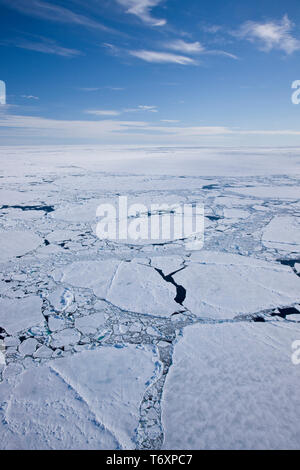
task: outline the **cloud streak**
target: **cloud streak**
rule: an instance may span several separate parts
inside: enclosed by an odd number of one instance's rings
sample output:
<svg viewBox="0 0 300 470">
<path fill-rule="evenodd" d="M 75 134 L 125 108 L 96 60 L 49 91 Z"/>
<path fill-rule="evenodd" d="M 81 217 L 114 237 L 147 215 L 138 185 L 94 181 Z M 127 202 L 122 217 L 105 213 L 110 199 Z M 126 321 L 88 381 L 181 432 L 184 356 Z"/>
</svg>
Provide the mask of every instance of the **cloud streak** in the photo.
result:
<svg viewBox="0 0 300 470">
<path fill-rule="evenodd" d="M 165 43 L 165 47 L 172 50 L 182 52 L 188 54 L 194 54 L 204 52 L 205 48 L 198 41 L 196 42 L 187 42 L 183 40 L 179 39 L 179 40 L 172 41 L 168 43 Z"/>
<path fill-rule="evenodd" d="M 126 13 L 128 13 L 136 16 L 143 22 L 152 26 L 162 26 L 166 24 L 166 19 L 160 19 L 154 18 L 151 14 L 151 9 L 160 4 L 162 0 L 116 0 L 118 4 L 126 8 Z"/>
<path fill-rule="evenodd" d="M 244 23 L 235 35 L 253 43 L 257 43 L 261 50 L 268 52 L 274 49 L 282 50 L 289 55 L 298 50 L 300 50 L 300 41 L 293 36 L 291 32 L 293 31 L 294 25 L 285 14 L 281 21 L 270 21 L 262 23 L 250 21 Z"/>
<path fill-rule="evenodd" d="M 32 41 L 24 39 L 14 41 L 12 44 L 16 47 L 43 53 L 56 55 L 64 57 L 68 57 L 70 58 L 82 55 L 81 51 L 74 49 L 66 48 L 59 45 L 54 41 L 43 37 L 40 41 Z"/>
<path fill-rule="evenodd" d="M 121 114 L 121 111 L 109 110 L 86 110 L 85 113 L 97 116 L 117 116 Z"/>
<path fill-rule="evenodd" d="M 147 50 L 133 50 L 128 52 L 129 54 L 142 60 L 151 63 L 170 63 L 184 65 L 196 65 L 197 63 L 195 60 L 189 57 L 166 52 L 153 51 Z"/>
<path fill-rule="evenodd" d="M 32 100 L 39 100 L 39 97 L 32 95 L 21 95 L 22 98 Z"/>
<path fill-rule="evenodd" d="M 75 25 L 78 25 L 89 28 L 98 29 L 109 32 L 114 31 L 99 22 L 92 19 L 84 15 L 78 14 L 67 8 L 41 0 L 2 0 L 0 1 L 8 7 L 18 11 L 18 12 L 26 15 L 43 19 L 59 23 L 67 23 Z"/>
<path fill-rule="evenodd" d="M 40 117 L 15 115 L 0 114 L 0 136 L 6 136 L 24 138 L 36 138 L 38 139 L 42 137 L 57 138 L 88 139 L 86 138 L 98 139 L 107 138 L 115 143 L 117 136 L 121 139 L 125 137 L 154 138 L 158 141 L 162 139 L 169 139 L 169 142 L 180 141 L 189 141 L 205 137 L 253 135 L 282 136 L 300 136 L 300 130 L 294 130 L 288 129 L 280 130 L 246 130 L 236 129 L 224 126 L 186 126 L 170 125 L 166 122 L 154 125 L 143 121 L 101 120 L 94 121 L 74 120 L 73 121 L 48 119 Z"/>
<path fill-rule="evenodd" d="M 134 108 L 128 108 L 120 110 L 86 110 L 85 113 L 97 116 L 117 116 L 122 114 L 122 113 L 143 112 L 150 112 L 154 113 L 158 112 L 157 106 L 139 105 L 138 107 Z"/>
<path fill-rule="evenodd" d="M 209 55 L 218 55 L 228 57 L 234 59 L 238 59 L 237 55 L 220 50 L 209 50 L 204 47 L 200 42 L 187 42 L 183 40 L 179 39 L 179 40 L 172 41 L 164 44 L 165 48 L 184 53 L 190 55 L 196 54 Z"/>
</svg>

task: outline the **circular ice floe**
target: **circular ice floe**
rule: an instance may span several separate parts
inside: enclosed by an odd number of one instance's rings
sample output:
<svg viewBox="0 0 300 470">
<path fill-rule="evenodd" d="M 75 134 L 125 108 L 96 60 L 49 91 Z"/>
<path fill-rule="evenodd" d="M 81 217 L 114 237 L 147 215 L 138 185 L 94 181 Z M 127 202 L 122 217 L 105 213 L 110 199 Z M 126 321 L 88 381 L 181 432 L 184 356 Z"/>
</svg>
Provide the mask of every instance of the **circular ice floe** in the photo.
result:
<svg viewBox="0 0 300 470">
<path fill-rule="evenodd" d="M 40 245 L 42 241 L 39 236 L 32 232 L 28 231 L 8 231 L 0 233 L 0 244 L 1 248 L 0 255 L 0 262 L 5 262 L 18 256 L 22 256 L 31 251 L 36 249 Z"/>
</svg>

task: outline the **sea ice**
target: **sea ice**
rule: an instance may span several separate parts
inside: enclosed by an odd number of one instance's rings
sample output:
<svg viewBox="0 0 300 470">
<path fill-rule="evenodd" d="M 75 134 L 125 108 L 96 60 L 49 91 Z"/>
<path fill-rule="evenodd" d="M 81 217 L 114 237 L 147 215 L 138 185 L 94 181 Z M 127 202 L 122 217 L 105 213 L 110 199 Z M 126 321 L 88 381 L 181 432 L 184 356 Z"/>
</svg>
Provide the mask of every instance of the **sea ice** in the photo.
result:
<svg viewBox="0 0 300 470">
<path fill-rule="evenodd" d="M 289 216 L 275 216 L 271 221 L 265 228 L 263 231 L 262 241 L 266 246 L 288 251 L 299 250 L 300 244 L 300 224 L 299 220 L 295 217 Z"/>
<path fill-rule="evenodd" d="M 81 333 L 86 334 L 91 334 L 94 332 L 105 323 L 105 316 L 103 312 L 98 312 L 93 314 L 78 318 L 75 321 L 75 328 L 79 330 Z"/>
<path fill-rule="evenodd" d="M 278 263 L 271 263 L 253 258 L 226 253 L 208 252 L 203 251 L 191 256 L 191 261 L 185 269 L 173 275 L 174 281 L 186 288 L 186 298 L 183 305 L 196 315 L 200 317 L 208 317 L 216 319 L 234 318 L 236 315 L 254 313 L 263 309 L 287 305 L 299 301 L 300 293 L 300 280 L 289 267 L 283 266 Z"/>
<path fill-rule="evenodd" d="M 54 280 L 61 282 L 77 287 L 89 288 L 94 290 L 95 295 L 101 298 L 105 298 L 107 291 L 118 268 L 120 263 L 120 260 L 108 259 L 110 260 L 94 261 L 93 260 L 87 261 L 80 261 L 72 263 L 64 267 L 56 269 L 53 273 Z"/>
<path fill-rule="evenodd" d="M 22 256 L 31 251 L 36 249 L 42 242 L 39 236 L 33 232 L 27 231 L 19 231 L 7 230 L 9 231 L 0 232 L 0 243 L 1 247 L 0 256 L 0 262 L 5 262 L 16 257 Z"/>
<path fill-rule="evenodd" d="M 0 399 L 3 406 L 0 411 L 1 450 L 7 450 L 11 449 L 42 450 L 60 449 L 64 450 L 79 449 L 119 449 L 119 443 L 110 431 L 105 428 L 98 420 L 85 401 L 69 384 L 63 377 L 50 367 L 43 366 L 38 368 L 30 369 L 19 375 L 16 382 L 3 382 L 0 386 Z"/>
<path fill-rule="evenodd" d="M 99 422 L 103 424 L 105 428 L 114 435 L 123 449 L 133 449 L 135 445 L 135 431 L 138 425 L 139 417 L 139 406 L 146 388 L 146 383 L 155 373 L 154 355 L 151 347 L 138 348 L 132 344 L 124 348 L 120 349 L 112 347 L 102 347 L 96 351 L 85 351 L 76 356 L 57 360 L 53 367 L 70 387 L 78 393 Z"/>
<path fill-rule="evenodd" d="M 0 327 L 4 328 L 8 334 L 12 335 L 33 326 L 41 324 L 44 320 L 41 311 L 41 307 L 42 303 L 40 298 L 36 296 L 31 296 L 21 299 L 16 299 L 0 298 Z"/>
<path fill-rule="evenodd" d="M 174 300 L 176 293 L 176 288 L 170 283 L 165 282 L 159 274 L 154 268 L 136 263 L 132 263 L 123 262 L 120 266 L 112 282 L 106 298 L 110 302 L 118 306 L 124 310 L 151 315 L 160 316 L 167 316 L 173 313 L 178 309 L 178 305 Z"/>
<path fill-rule="evenodd" d="M 293 364 L 291 358 L 293 341 L 300 336 L 300 327 L 296 325 L 261 323 L 229 323 L 212 325 L 196 325 L 187 327 L 175 347 L 172 366 L 167 377 L 162 400 L 162 420 L 165 432 L 164 449 L 298 449 L 299 445 L 300 398 L 299 393 L 299 368 Z"/>
</svg>

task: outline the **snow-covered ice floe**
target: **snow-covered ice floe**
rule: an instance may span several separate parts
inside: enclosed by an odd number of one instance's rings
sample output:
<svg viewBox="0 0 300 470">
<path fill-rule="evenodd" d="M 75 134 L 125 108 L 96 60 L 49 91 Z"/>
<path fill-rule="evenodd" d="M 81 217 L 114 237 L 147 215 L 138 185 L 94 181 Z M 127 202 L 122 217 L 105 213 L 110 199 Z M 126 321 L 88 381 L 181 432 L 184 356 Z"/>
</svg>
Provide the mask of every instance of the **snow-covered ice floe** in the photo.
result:
<svg viewBox="0 0 300 470">
<path fill-rule="evenodd" d="M 138 348 L 130 345 L 121 349 L 110 347 L 101 348 L 96 351 L 85 351 L 75 357 L 55 360 L 51 365 L 30 369 L 21 373 L 14 381 L 4 381 L 0 388 L 0 401 L 6 405 L 5 420 L 0 420 L 1 449 L 133 449 L 136 445 L 136 431 L 139 421 L 139 406 L 146 388 L 146 383 L 155 372 L 155 365 L 153 361 L 153 353 L 150 347 Z"/>
<path fill-rule="evenodd" d="M 291 252 L 295 251 L 296 252 L 300 252 L 300 222 L 299 218 L 294 217 L 290 216 L 278 216 L 273 218 L 263 231 L 262 241 L 265 246 L 273 248 L 278 248 L 284 251 Z"/>
<path fill-rule="evenodd" d="M 213 325 L 194 325 L 186 328 L 182 337 L 175 346 L 172 365 L 166 380 L 162 402 L 162 418 L 165 434 L 164 449 L 299 449 L 299 411 L 300 407 L 299 384 L 299 369 L 291 361 L 291 345 L 295 338 L 300 338 L 300 326 L 295 327 L 287 324 L 256 324 L 229 323 Z"/>
<path fill-rule="evenodd" d="M 0 256 L 0 262 L 4 262 L 21 256 L 36 249 L 42 242 L 39 236 L 32 232 L 28 231 L 15 231 L 9 230 L 6 232 L 0 232 L 0 243 L 1 247 Z"/>
<path fill-rule="evenodd" d="M 105 449 L 218 448 L 295 448 L 300 439 L 300 419 L 296 383 L 300 368 L 291 362 L 292 342 L 300 339 L 300 278 L 299 227 L 300 194 L 299 151 L 294 149 L 239 149 L 70 147 L 0 148 L 2 177 L 0 195 L 0 448 Z M 128 204 L 137 203 L 151 208 L 141 215 L 152 218 L 151 204 L 183 204 L 205 208 L 204 248 L 188 239 L 146 240 L 109 240 L 96 237 L 97 207 L 101 204 L 117 204 L 119 196 L 128 196 Z"/>
<path fill-rule="evenodd" d="M 29 296 L 22 299 L 16 299 L 0 298 L 0 324 L 2 328 L 4 328 L 9 335 L 13 335 L 23 330 L 39 324 L 43 323 L 44 319 L 41 312 L 41 299 L 36 296 Z"/>
<path fill-rule="evenodd" d="M 294 275 L 290 268 L 277 263 L 262 260 L 228 253 L 200 251 L 191 255 L 191 260 L 185 269 L 180 271 L 173 276 L 175 280 L 186 287 L 187 294 L 183 305 L 196 315 L 200 317 L 207 317 L 218 319 L 233 318 L 238 315 L 253 313 L 262 310 L 288 305 L 300 301 L 300 279 Z"/>
</svg>

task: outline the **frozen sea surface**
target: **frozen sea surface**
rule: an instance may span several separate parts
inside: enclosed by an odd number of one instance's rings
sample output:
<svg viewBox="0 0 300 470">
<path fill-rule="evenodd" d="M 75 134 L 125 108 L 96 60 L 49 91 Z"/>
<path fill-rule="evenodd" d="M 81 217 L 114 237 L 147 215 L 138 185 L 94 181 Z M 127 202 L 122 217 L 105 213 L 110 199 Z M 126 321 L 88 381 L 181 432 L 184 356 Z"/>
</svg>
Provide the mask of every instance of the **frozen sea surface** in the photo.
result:
<svg viewBox="0 0 300 470">
<path fill-rule="evenodd" d="M 1 147 L 0 228 L 1 255 L 0 302 L 0 414 L 1 448 L 6 449 L 98 449 L 296 448 L 300 441 L 299 365 L 292 363 L 293 342 L 300 339 L 300 224 L 300 149 L 237 149 L 77 147 Z M 119 195 L 128 197 L 129 202 L 149 206 L 154 203 L 205 205 L 205 239 L 203 249 L 197 250 L 183 239 L 163 243 L 100 240 L 95 236 L 96 210 L 99 204 L 115 203 Z"/>
<path fill-rule="evenodd" d="M 183 336 L 175 347 L 173 358 L 173 364 L 167 377 L 162 400 L 162 418 L 165 431 L 164 449 L 298 449 L 300 440 L 299 419 L 298 411 L 300 406 L 299 385 L 299 369 L 292 362 L 290 356 L 291 343 L 300 335 L 300 326 L 289 324 L 285 323 L 232 323 L 212 325 L 197 325 L 186 327 Z"/>
</svg>

